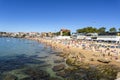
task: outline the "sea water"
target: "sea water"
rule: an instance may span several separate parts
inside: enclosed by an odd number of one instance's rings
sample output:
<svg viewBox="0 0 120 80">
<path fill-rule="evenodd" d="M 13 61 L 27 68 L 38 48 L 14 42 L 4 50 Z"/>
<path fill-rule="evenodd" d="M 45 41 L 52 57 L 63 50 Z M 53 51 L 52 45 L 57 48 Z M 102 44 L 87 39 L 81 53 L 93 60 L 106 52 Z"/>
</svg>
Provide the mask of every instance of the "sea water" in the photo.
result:
<svg viewBox="0 0 120 80">
<path fill-rule="evenodd" d="M 37 54 L 42 51 L 43 47 L 43 45 L 38 43 L 38 42 L 25 39 L 11 38 L 0 38 L 0 57 L 7 56 L 22 55 L 20 54 L 31 55 L 36 55 Z M 38 53 L 36 53 L 37 51 Z"/>
<path fill-rule="evenodd" d="M 7 73 L 7 74 L 9 73 L 18 77 L 19 78 L 25 77 L 25 75 L 21 73 L 21 70 L 23 70 L 27 68 L 28 67 L 30 67 L 34 69 L 35 68 L 39 66 L 44 66 L 42 67 L 38 67 L 41 69 L 46 70 L 49 74 L 50 72 L 51 76 L 55 76 L 55 75 L 50 66 L 53 65 L 53 57 L 49 57 L 52 55 L 50 54 L 54 52 L 55 51 L 50 48 L 51 47 L 46 47 L 45 45 L 33 40 L 24 39 L 18 38 L 6 38 L 4 37 L 0 38 L 0 80 L 2 76 Z"/>
</svg>

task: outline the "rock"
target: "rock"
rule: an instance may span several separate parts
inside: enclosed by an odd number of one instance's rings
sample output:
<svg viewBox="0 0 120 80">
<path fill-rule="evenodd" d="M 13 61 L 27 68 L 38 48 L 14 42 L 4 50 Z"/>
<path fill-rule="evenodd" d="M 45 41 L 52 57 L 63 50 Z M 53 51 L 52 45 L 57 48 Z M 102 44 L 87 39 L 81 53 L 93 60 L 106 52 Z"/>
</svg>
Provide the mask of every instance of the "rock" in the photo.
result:
<svg viewBox="0 0 120 80">
<path fill-rule="evenodd" d="M 36 58 L 44 59 L 48 57 L 49 56 L 43 56 L 39 57 L 39 56 Z"/>
<path fill-rule="evenodd" d="M 98 80 L 107 80 L 109 79 L 102 78 L 100 79 Z"/>
<path fill-rule="evenodd" d="M 60 71 L 64 69 L 65 67 L 65 65 L 64 64 L 61 64 L 57 65 L 52 68 L 54 72 L 55 71 Z"/>
<path fill-rule="evenodd" d="M 3 80 L 17 80 L 17 77 L 13 75 L 9 74 L 7 74 L 3 76 L 2 79 Z"/>
<path fill-rule="evenodd" d="M 38 66 L 40 67 L 50 67 L 52 65 L 50 64 L 45 63 L 40 65 Z"/>
<path fill-rule="evenodd" d="M 29 68 L 27 69 L 23 72 L 31 77 L 31 79 L 35 80 L 39 80 L 38 79 L 40 80 L 42 79 L 49 80 L 47 79 L 51 76 L 45 71 L 41 70 L 38 68 Z"/>
<path fill-rule="evenodd" d="M 34 80 L 30 77 L 26 77 L 21 79 L 19 80 Z"/>
<path fill-rule="evenodd" d="M 60 53 L 55 55 L 63 58 L 69 57 L 68 56 L 68 54 L 66 53 Z"/>
<path fill-rule="evenodd" d="M 74 65 L 75 61 L 75 58 L 68 58 L 66 61 L 67 64 L 70 65 Z"/>
<path fill-rule="evenodd" d="M 81 53 L 79 53 L 80 57 L 83 58 L 87 58 Z"/>
<path fill-rule="evenodd" d="M 86 74 L 82 72 L 77 72 L 76 71 L 75 76 L 80 76 L 82 78 L 86 77 Z"/>
<path fill-rule="evenodd" d="M 90 61 L 94 61 L 94 58 L 90 58 Z"/>
<path fill-rule="evenodd" d="M 116 80 L 120 79 L 120 72 L 118 72 L 117 75 Z"/>
<path fill-rule="evenodd" d="M 59 63 L 64 62 L 64 59 L 60 59 L 58 60 L 54 60 L 54 63 Z"/>
<path fill-rule="evenodd" d="M 116 78 L 118 79 L 114 79 L 116 80 L 120 80 L 120 78 Z"/>
<path fill-rule="evenodd" d="M 63 71 L 59 71 L 61 72 L 57 72 L 56 75 L 58 76 L 65 77 L 63 78 L 67 77 L 67 74 Z"/>
<path fill-rule="evenodd" d="M 65 57 L 65 54 L 61 53 L 62 54 L 56 54 L 56 56 Z"/>
<path fill-rule="evenodd" d="M 60 78 L 56 78 L 52 77 L 48 80 L 62 80 Z"/>
<path fill-rule="evenodd" d="M 58 54 L 60 53 L 54 52 L 50 52 L 50 54 Z"/>
<path fill-rule="evenodd" d="M 102 58 L 97 60 L 97 61 L 104 63 L 109 63 L 110 61 L 110 60 Z"/>
</svg>

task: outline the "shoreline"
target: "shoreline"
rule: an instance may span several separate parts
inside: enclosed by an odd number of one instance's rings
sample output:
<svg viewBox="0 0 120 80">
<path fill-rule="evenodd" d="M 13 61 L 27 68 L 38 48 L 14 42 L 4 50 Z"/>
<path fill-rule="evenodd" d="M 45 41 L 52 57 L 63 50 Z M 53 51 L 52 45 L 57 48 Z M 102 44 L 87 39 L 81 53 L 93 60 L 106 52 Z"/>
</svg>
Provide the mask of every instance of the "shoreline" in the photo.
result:
<svg viewBox="0 0 120 80">
<path fill-rule="evenodd" d="M 39 62 L 37 66 L 36 63 L 32 65 L 33 64 L 28 64 L 27 66 L 23 67 L 20 68 L 20 70 L 18 69 L 10 71 L 12 73 L 7 72 L 6 74 L 5 73 L 2 79 L 3 79 L 8 76 L 7 75 L 14 76 L 19 79 L 21 80 L 24 79 L 30 79 L 36 76 L 35 78 L 38 78 L 38 80 L 41 76 L 41 79 L 52 80 L 79 80 L 77 79 L 84 80 L 115 80 L 117 75 L 120 71 L 120 69 L 119 67 L 112 64 L 112 61 L 108 63 L 102 63 L 97 61 L 98 58 L 100 57 L 104 58 L 103 57 L 102 55 L 98 55 L 98 53 L 96 52 L 93 53 L 93 50 L 89 49 L 88 47 L 86 48 L 85 48 L 86 45 L 85 44 L 90 44 L 93 45 L 94 43 L 89 42 L 81 41 L 75 42 L 77 41 L 67 40 L 58 40 L 54 39 L 34 38 L 30 38 L 28 39 L 22 38 L 26 41 L 35 42 L 40 45 L 43 46 L 37 48 L 38 52 L 36 52 L 36 48 L 34 53 L 38 53 L 34 55 L 29 57 L 25 57 L 30 59 L 30 61 L 33 59 L 37 60 L 37 63 L 39 59 L 39 61 L 43 61 L 45 63 L 41 64 Z M 18 76 L 20 75 L 27 74 L 28 72 L 29 76 L 21 77 Z M 18 71 L 16 72 L 21 74 L 12 74 L 16 71 Z M 82 47 L 83 43 L 86 43 L 84 44 L 85 46 L 83 46 Z M 43 51 L 41 50 L 46 51 L 45 53 L 42 52 Z M 24 73 L 24 71 L 27 71 L 27 73 Z M 48 75 L 47 77 L 43 77 L 46 75 Z M 40 55 L 40 53 L 44 54 L 43 55 Z M 22 56 L 20 59 L 21 62 L 22 58 Z M 24 67 L 25 69 L 21 71 Z M 33 71 L 34 73 L 32 73 L 30 72 Z M 33 77 L 33 75 L 35 72 L 35 74 Z M 94 47 L 89 47 L 91 48 L 93 48 Z M 49 55 L 44 55 L 46 54 L 48 54 Z M 106 57 L 105 55 L 104 59 Z M 43 75 L 40 74 L 44 73 L 43 74 Z M 50 79 L 45 79 L 48 78 Z M 33 45 L 32 47 L 34 47 Z M 41 49 L 39 48 L 43 48 Z M 24 60 L 24 57 L 23 58 Z"/>
<path fill-rule="evenodd" d="M 119 62 L 116 61 L 116 56 L 115 58 L 113 53 L 112 56 L 113 59 L 111 59 L 111 58 L 112 57 L 107 54 L 103 55 L 102 53 L 98 52 L 97 53 L 95 48 L 94 50 L 95 46 L 94 47 L 90 47 L 91 49 L 90 49 L 87 47 L 86 49 L 85 46 L 80 46 L 84 44 L 83 43 L 92 45 L 96 43 L 92 42 L 80 41 L 77 42 L 69 40 L 60 40 L 52 39 L 36 38 L 28 38 L 31 40 L 35 40 L 45 45 L 45 48 L 49 46 L 50 47 L 56 52 L 55 56 L 58 57 L 56 56 L 63 58 L 65 63 L 68 66 L 66 66 L 63 64 L 59 63 L 51 67 L 52 71 L 54 72 L 57 77 L 61 77 L 62 80 L 70 80 L 68 79 L 75 80 L 79 79 L 92 80 L 115 80 L 120 78 L 119 76 L 120 74 L 120 66 Z M 100 61 L 97 60 L 102 59 L 108 60 L 110 58 L 111 60 L 111 61 L 106 63 L 106 62 L 104 63 Z M 119 60 L 120 59 L 119 56 L 117 60 Z M 53 71 L 55 70 L 61 70 L 59 71 Z M 76 75 L 79 78 L 75 78 Z M 60 60 L 58 59 L 56 58 L 56 60 Z M 80 44 L 77 43 L 81 42 L 80 43 Z M 102 49 L 106 50 L 103 48 L 102 48 Z"/>
<path fill-rule="evenodd" d="M 26 39 L 35 40 L 41 43 L 42 43 L 47 46 L 49 46 L 53 49 L 57 51 L 59 51 L 65 54 L 62 56 L 66 58 L 65 59 L 69 58 L 70 57 L 75 57 L 78 61 L 83 62 L 90 64 L 99 65 L 99 64 L 108 65 L 115 65 L 119 67 L 120 67 L 120 62 L 119 58 L 120 60 L 120 56 L 119 54 L 117 58 L 119 59 L 114 59 L 117 57 L 114 55 L 110 56 L 109 57 L 106 53 L 104 57 L 103 54 L 94 50 L 95 49 L 89 50 L 91 49 L 85 49 L 82 47 L 78 45 L 77 46 L 75 45 L 70 44 L 69 41 L 71 40 L 66 41 L 68 40 L 60 40 L 50 39 L 36 38 L 28 38 Z M 110 62 L 108 63 L 103 63 L 98 61 L 98 59 L 103 59 L 110 60 Z M 85 58 L 80 58 L 82 57 L 79 55 L 81 55 Z M 66 55 L 67 55 L 67 57 L 63 56 Z M 89 43 L 92 44 L 94 43 Z M 102 49 L 103 51 L 103 48 Z"/>
</svg>

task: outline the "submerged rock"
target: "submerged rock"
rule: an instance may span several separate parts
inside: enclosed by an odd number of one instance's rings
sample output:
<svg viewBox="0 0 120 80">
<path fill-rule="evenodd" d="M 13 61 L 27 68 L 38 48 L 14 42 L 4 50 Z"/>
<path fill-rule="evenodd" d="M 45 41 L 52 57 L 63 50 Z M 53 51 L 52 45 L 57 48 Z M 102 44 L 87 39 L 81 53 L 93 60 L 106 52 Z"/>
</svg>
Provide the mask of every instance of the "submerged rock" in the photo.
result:
<svg viewBox="0 0 120 80">
<path fill-rule="evenodd" d="M 60 59 L 58 60 L 54 60 L 54 63 L 59 63 L 64 62 L 64 59 Z"/>
<path fill-rule="evenodd" d="M 52 77 L 48 80 L 61 80 L 63 79 Z"/>
<path fill-rule="evenodd" d="M 56 54 L 56 56 L 63 57 L 63 58 L 67 58 L 68 56 L 68 54 L 66 53 L 58 53 L 60 54 Z"/>
<path fill-rule="evenodd" d="M 37 80 L 40 79 L 38 80 L 43 79 L 47 80 L 51 77 L 50 76 L 46 71 L 41 70 L 38 68 L 32 69 L 34 68 L 30 68 L 28 69 L 27 69 L 23 72 L 28 75 L 29 75 L 31 79 L 36 80 Z"/>
<path fill-rule="evenodd" d="M 39 56 L 36 58 L 44 59 L 48 57 L 49 56 L 45 56 L 39 57 Z"/>
<path fill-rule="evenodd" d="M 40 65 L 38 66 L 40 67 L 49 67 L 53 65 L 45 63 Z"/>
<path fill-rule="evenodd" d="M 30 77 L 26 77 L 21 79 L 19 80 L 34 80 Z"/>
<path fill-rule="evenodd" d="M 59 71 L 61 72 L 57 72 L 56 75 L 58 76 L 65 77 L 63 78 L 67 77 L 67 73 L 66 75 L 65 71 Z"/>
<path fill-rule="evenodd" d="M 64 64 L 61 64 L 57 65 L 52 68 L 54 72 L 55 71 L 60 71 L 64 69 L 65 69 L 65 65 Z"/>
<path fill-rule="evenodd" d="M 107 80 L 109 79 L 102 78 L 99 80 Z"/>
<path fill-rule="evenodd" d="M 13 75 L 9 74 L 7 74 L 3 76 L 2 79 L 3 80 L 17 80 L 17 77 Z"/>
</svg>

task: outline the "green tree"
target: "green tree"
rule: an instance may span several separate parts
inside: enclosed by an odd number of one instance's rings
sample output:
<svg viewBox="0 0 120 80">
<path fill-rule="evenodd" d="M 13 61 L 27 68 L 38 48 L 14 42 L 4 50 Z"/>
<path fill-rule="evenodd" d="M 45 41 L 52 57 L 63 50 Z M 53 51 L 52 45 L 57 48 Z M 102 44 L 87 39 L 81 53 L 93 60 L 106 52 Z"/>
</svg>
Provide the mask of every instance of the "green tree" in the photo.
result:
<svg viewBox="0 0 120 80">
<path fill-rule="evenodd" d="M 21 38 L 25 38 L 26 34 L 22 34 L 24 35 L 21 35 Z"/>
<path fill-rule="evenodd" d="M 64 33 L 63 31 L 63 36 L 70 36 L 70 32 L 69 31 L 65 31 Z"/>
<path fill-rule="evenodd" d="M 120 28 L 118 29 L 119 31 L 120 33 Z"/>
<path fill-rule="evenodd" d="M 60 35 L 60 32 L 57 32 L 53 34 L 56 36 Z"/>
<path fill-rule="evenodd" d="M 106 28 L 104 27 L 102 27 L 98 29 L 98 33 L 105 33 L 106 32 Z"/>
<path fill-rule="evenodd" d="M 117 31 L 115 27 L 113 27 L 109 29 L 109 32 L 116 32 Z"/>
<path fill-rule="evenodd" d="M 77 29 L 77 33 L 85 33 L 84 29 Z"/>
<path fill-rule="evenodd" d="M 93 27 L 92 27 L 85 27 L 87 28 L 77 29 L 77 33 L 95 33 L 99 31 L 95 28 Z"/>
</svg>

